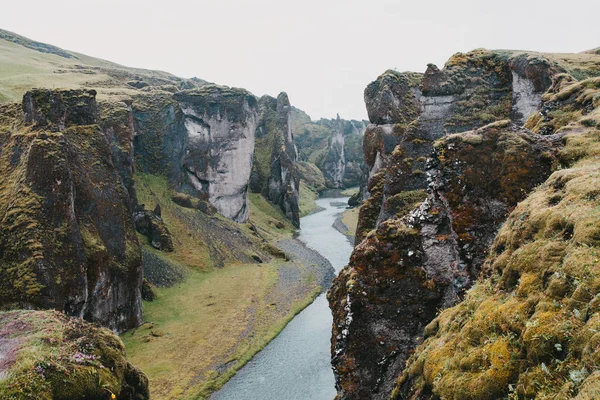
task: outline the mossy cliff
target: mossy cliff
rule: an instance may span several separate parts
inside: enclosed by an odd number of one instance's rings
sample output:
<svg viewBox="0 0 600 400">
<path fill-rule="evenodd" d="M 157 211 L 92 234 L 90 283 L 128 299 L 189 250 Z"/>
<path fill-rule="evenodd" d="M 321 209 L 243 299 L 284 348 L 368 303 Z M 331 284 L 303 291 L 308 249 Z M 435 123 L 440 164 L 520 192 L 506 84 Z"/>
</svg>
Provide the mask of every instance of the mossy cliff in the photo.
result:
<svg viewBox="0 0 600 400">
<path fill-rule="evenodd" d="M 600 388 L 593 373 L 600 365 L 593 355 L 597 350 L 591 340 L 596 311 L 588 304 L 599 292 L 594 282 L 595 227 L 597 223 L 592 197 L 596 163 L 598 89 L 595 78 L 578 81 L 562 72 L 574 67 L 579 54 L 565 61 L 556 56 L 479 50 L 453 56 L 442 71 L 430 65 L 416 93 L 421 92 L 420 107 L 397 94 L 392 105 L 377 108 L 385 118 L 418 113 L 414 122 L 395 120 L 368 127 L 364 146 L 365 162 L 372 171 L 369 183 L 370 198 L 362 205 L 359 223 L 360 237 L 349 264 L 336 280 L 328 296 L 334 315 L 332 357 L 340 399 L 382 399 L 386 398 L 439 399 L 554 398 L 596 398 Z M 523 129 L 519 125 L 532 105 L 542 114 L 533 113 Z M 400 114 L 392 109 L 399 105 L 409 109 Z"/>
<path fill-rule="evenodd" d="M 303 179 L 312 190 L 319 192 L 326 188 L 346 188 L 355 187 L 363 184 L 365 174 L 362 153 L 362 141 L 366 126 L 366 121 L 346 120 L 340 118 L 332 119 L 321 119 L 313 122 L 308 115 L 299 109 L 292 107 L 291 121 L 296 141 L 300 163 L 304 163 Z M 318 172 L 312 173 L 315 168 L 306 164 L 311 164 L 317 167 Z M 319 183 L 324 180 L 324 187 Z M 315 186 L 314 182 L 319 182 Z"/>
<path fill-rule="evenodd" d="M 77 400 L 105 400 L 113 398 L 128 400 L 142 400 L 149 399 L 148 380 L 146 376 L 126 360 L 124 346 L 121 340 L 111 331 L 75 318 L 70 318 L 57 311 L 11 311 L 0 313 L 0 335 L 3 339 L 3 357 L 0 363 L 0 371 L 3 377 L 0 383 L 0 398 L 8 400 Z"/>
<path fill-rule="evenodd" d="M 128 193 L 113 161 L 109 143 L 97 122 L 95 91 L 59 91 L 37 90 L 25 94 L 23 105 L 24 116 L 18 114 L 6 119 L 1 132 L 0 168 L 3 177 L 0 194 L 0 300 L 4 306 L 55 308 L 120 331 L 136 326 L 141 322 L 141 300 L 140 293 L 142 273 L 139 245 L 132 221 L 132 213 Z"/>
<path fill-rule="evenodd" d="M 300 176 L 296 165 L 298 157 L 291 124 L 291 116 L 292 108 L 286 93 L 280 93 L 277 99 L 266 95 L 260 98 L 258 103 L 259 111 L 259 122 L 256 132 L 256 139 L 250 187 L 253 192 L 261 193 L 274 204 L 278 205 L 295 227 L 299 227 L 299 184 Z"/>
</svg>

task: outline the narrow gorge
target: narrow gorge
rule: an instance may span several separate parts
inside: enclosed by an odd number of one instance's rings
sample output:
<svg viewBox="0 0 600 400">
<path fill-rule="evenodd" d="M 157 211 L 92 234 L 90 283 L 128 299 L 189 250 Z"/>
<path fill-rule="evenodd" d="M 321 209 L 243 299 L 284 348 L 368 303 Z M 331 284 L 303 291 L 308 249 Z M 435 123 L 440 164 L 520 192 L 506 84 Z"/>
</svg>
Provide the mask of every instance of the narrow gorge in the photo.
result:
<svg viewBox="0 0 600 400">
<path fill-rule="evenodd" d="M 363 89 L 367 120 L 341 118 L 350 107 L 316 120 L 294 105 L 295 97 L 279 88 L 270 95 L 159 71 L 127 67 L 0 30 L 0 400 L 282 399 L 402 400 L 600 399 L 600 50 L 572 53 L 477 49 L 452 55 L 442 68 L 428 63 L 423 73 L 386 70 Z M 329 106 L 335 103 L 323 92 L 309 94 Z"/>
</svg>

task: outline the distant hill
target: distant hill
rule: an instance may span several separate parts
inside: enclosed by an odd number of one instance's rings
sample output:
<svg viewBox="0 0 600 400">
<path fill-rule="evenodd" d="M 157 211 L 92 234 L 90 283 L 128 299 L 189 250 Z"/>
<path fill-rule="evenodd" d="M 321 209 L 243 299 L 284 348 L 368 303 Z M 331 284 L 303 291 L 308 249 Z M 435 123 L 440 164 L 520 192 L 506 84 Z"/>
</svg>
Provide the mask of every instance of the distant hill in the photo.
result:
<svg viewBox="0 0 600 400">
<path fill-rule="evenodd" d="M 184 79 L 166 72 L 126 67 L 112 62 L 65 50 L 55 46 L 34 41 L 14 33 L 0 29 L 0 103 L 5 102 L 19 101 L 27 90 L 37 87 L 74 89 L 79 88 L 92 88 L 98 90 L 98 99 L 103 100 L 109 98 L 122 99 L 140 92 L 156 89 L 172 92 L 206 85 L 208 82 L 198 78 Z"/>
</svg>

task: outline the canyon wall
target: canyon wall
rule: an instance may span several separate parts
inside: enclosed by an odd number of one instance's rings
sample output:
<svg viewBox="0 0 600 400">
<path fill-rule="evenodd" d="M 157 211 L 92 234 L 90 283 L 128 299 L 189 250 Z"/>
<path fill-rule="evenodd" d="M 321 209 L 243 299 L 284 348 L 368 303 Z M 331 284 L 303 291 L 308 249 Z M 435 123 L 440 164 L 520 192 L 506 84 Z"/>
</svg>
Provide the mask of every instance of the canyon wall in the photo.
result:
<svg viewBox="0 0 600 400">
<path fill-rule="evenodd" d="M 141 323 L 141 295 L 142 271 L 139 245 L 132 221 L 132 210 L 127 185 L 114 163 L 109 142 L 98 124 L 98 113 L 94 91 L 77 90 L 67 91 L 36 90 L 27 93 L 23 100 L 23 110 L 6 108 L 6 117 L 12 116 L 1 138 L 2 195 L 0 199 L 0 250 L 1 302 L 6 306 L 54 308 L 120 331 L 135 327 Z"/>
<path fill-rule="evenodd" d="M 319 192 L 327 188 L 334 189 L 355 187 L 363 184 L 365 175 L 362 151 L 362 142 L 367 124 L 366 121 L 340 119 L 339 114 L 336 119 L 322 119 L 314 121 L 304 112 L 292 106 L 292 124 L 295 134 L 299 157 L 299 161 L 306 176 L 305 180 L 313 190 Z M 315 177 L 312 172 L 316 168 L 322 177 Z M 323 180 L 323 185 L 316 185 L 310 183 Z"/>
<path fill-rule="evenodd" d="M 253 192 L 261 193 L 274 204 L 278 205 L 285 215 L 296 227 L 300 227 L 298 201 L 300 176 L 296 166 L 298 156 L 291 124 L 291 116 L 292 108 L 286 93 L 280 93 L 276 99 L 266 95 L 259 99 L 259 123 L 256 132 L 256 142 L 250 187 Z"/>
<path fill-rule="evenodd" d="M 426 328 L 440 311 L 461 302 L 465 293 L 479 278 L 488 252 L 499 229 L 510 213 L 534 188 L 543 183 L 560 164 L 565 133 L 556 131 L 551 119 L 535 112 L 550 107 L 556 116 L 558 112 L 553 102 L 541 102 L 556 75 L 568 69 L 549 55 L 474 50 L 470 53 L 453 55 L 442 70 L 430 64 L 424 74 L 386 72 L 365 89 L 365 100 L 371 124 L 366 130 L 363 151 L 370 178 L 366 187 L 369 196 L 361 207 L 356 246 L 349 264 L 340 274 L 328 294 L 334 317 L 332 344 L 332 357 L 339 399 L 382 399 L 411 393 L 410 382 L 399 388 L 396 380 L 402 376 L 407 361 L 428 332 Z M 431 385 L 429 380 L 417 398 L 446 398 L 445 392 L 426 397 Z M 534 112 L 526 127 L 539 120 L 533 132 L 519 126 Z M 425 356 L 419 365 L 428 365 Z"/>
</svg>

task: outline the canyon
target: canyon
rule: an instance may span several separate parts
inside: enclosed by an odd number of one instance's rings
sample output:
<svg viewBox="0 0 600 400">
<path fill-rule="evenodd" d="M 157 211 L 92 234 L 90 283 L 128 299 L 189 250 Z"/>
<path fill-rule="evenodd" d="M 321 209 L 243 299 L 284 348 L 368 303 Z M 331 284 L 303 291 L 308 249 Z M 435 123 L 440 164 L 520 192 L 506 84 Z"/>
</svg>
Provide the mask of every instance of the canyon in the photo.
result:
<svg viewBox="0 0 600 400">
<path fill-rule="evenodd" d="M 0 299 L 3 309 L 53 309 L 98 325 L 82 325 L 76 329 L 84 341 L 77 347 L 56 343 L 65 354 L 55 359 L 52 346 L 44 347 L 50 358 L 42 364 L 25 357 L 10 359 L 1 371 L 12 376 L 0 389 L 2 396 L 17 396 L 26 381 L 36 398 L 102 398 L 110 392 L 121 398 L 149 398 L 148 378 L 125 360 L 121 341 L 99 325 L 124 336 L 131 358 L 138 360 L 164 346 L 176 346 L 161 339 L 153 312 L 142 314 L 142 300 L 168 302 L 177 286 L 205 279 L 219 282 L 221 274 L 254 275 L 255 284 L 246 295 L 252 299 L 264 290 L 264 304 L 252 306 L 261 319 L 255 324 L 252 313 L 245 315 L 247 340 L 234 340 L 228 349 L 223 341 L 209 361 L 221 357 L 227 366 L 220 374 L 203 376 L 202 349 L 194 348 L 186 354 L 195 365 L 195 376 L 164 382 L 149 374 L 153 395 L 177 398 L 180 384 L 189 394 L 203 392 L 238 369 L 281 329 L 282 325 L 326 287 L 331 266 L 326 263 L 315 265 L 291 256 L 301 244 L 291 237 L 300 220 L 300 168 L 292 121 L 293 108 L 286 93 L 258 98 L 246 90 L 217 85 L 196 78 L 184 79 L 156 71 L 132 69 L 46 45 L 2 30 L 0 51 L 10 60 L 4 70 L 9 78 L 1 84 L 0 131 L 2 179 L 0 201 Z M 5 335 L 17 336 L 10 354 L 25 354 L 43 332 L 43 324 L 55 324 L 55 335 L 71 335 L 71 320 L 38 311 L 31 314 L 7 314 L 1 318 Z M 343 187 L 341 183 L 325 179 L 321 168 L 305 159 L 303 185 L 309 199 L 301 207 L 312 206 L 319 191 Z M 344 166 L 343 151 L 336 147 L 338 131 L 328 125 L 320 128 L 321 142 L 310 150 L 334 154 L 327 159 Z M 101 376 L 94 384 L 72 385 L 85 373 Z M 32 69 L 24 89 L 15 70 Z M 247 312 L 242 299 L 225 312 Z M 100 368 L 115 363 L 128 365 L 105 374 Z M 154 357 L 140 363 L 144 371 L 162 359 Z M 289 285 L 289 275 L 299 277 L 300 282 Z M 182 330 L 180 340 L 194 339 Z M 104 351 L 107 342 L 119 351 Z M 174 329 L 175 320 L 162 323 Z M 308 117 L 302 123 L 316 126 Z"/>
<path fill-rule="evenodd" d="M 311 304 L 323 314 L 325 289 L 332 314 L 331 357 L 337 400 L 398 399 L 597 398 L 600 394 L 600 313 L 599 251 L 600 55 L 597 50 L 574 54 L 479 49 L 453 55 L 441 69 L 430 63 L 424 73 L 387 70 L 365 88 L 364 99 L 369 120 L 313 119 L 294 106 L 286 92 L 258 97 L 246 90 L 156 71 L 131 68 L 65 50 L 0 29 L 0 167 L 0 398 L 89 399 L 208 398 L 281 332 L 294 316 Z M 337 245 L 320 236 L 318 196 L 359 186 L 348 202 L 359 209 L 352 254 L 347 266 L 348 238 L 336 235 Z M 296 239 L 302 218 L 309 221 L 315 238 Z M 345 205 L 332 203 L 325 206 L 328 224 Z M 344 254 L 328 261 L 320 245 L 334 246 Z M 293 380 L 294 369 L 278 372 Z M 302 396 L 302 385 L 295 385 L 294 396 Z M 273 342 L 282 358 L 286 347 Z M 321 396 L 335 391 L 317 388 Z"/>
</svg>

